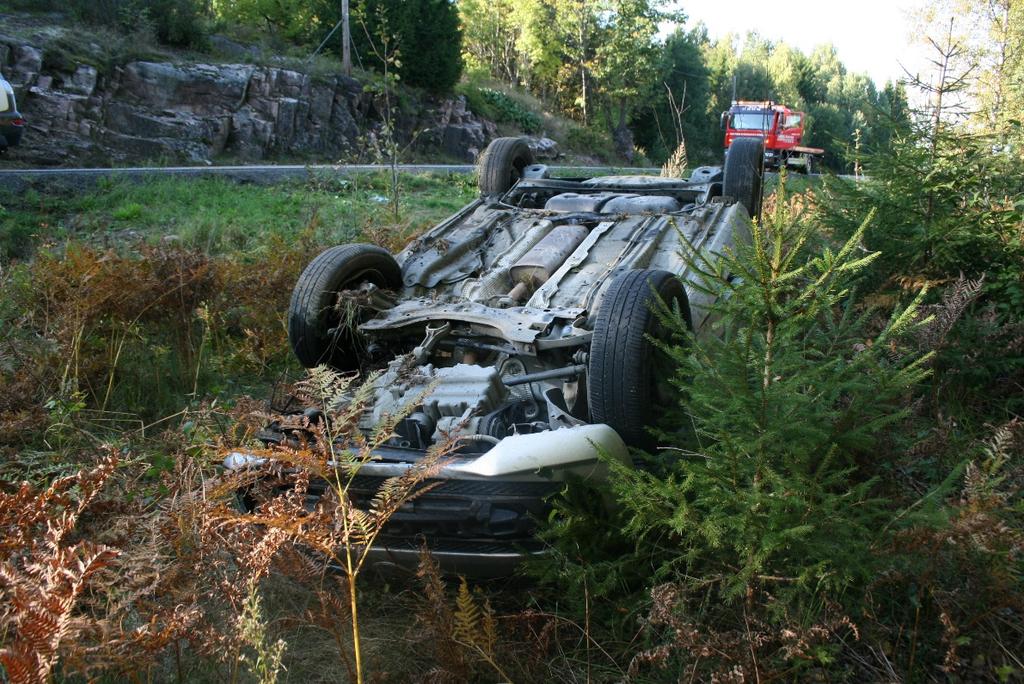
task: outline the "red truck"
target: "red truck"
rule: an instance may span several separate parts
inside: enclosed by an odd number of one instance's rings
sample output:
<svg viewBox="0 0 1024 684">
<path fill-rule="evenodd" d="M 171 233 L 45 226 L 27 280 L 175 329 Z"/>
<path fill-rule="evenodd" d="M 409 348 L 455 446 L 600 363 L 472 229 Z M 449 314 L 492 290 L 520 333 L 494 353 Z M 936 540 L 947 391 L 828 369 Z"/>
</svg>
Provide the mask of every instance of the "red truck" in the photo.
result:
<svg viewBox="0 0 1024 684">
<path fill-rule="evenodd" d="M 818 158 L 824 153 L 823 149 L 800 146 L 804 130 L 805 114 L 771 101 L 734 101 L 730 109 L 722 114 L 721 122 L 725 133 L 724 145 L 727 151 L 734 139 L 741 137 L 760 137 L 764 142 L 765 168 L 777 169 L 784 166 L 810 174 Z"/>
</svg>

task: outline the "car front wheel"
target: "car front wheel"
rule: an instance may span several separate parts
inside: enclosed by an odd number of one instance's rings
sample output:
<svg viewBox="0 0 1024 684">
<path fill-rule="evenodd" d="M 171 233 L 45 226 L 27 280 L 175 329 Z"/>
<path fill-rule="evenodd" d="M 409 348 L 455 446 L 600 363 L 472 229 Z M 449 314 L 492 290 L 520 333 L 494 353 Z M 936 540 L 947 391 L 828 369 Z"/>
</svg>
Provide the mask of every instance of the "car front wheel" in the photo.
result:
<svg viewBox="0 0 1024 684">
<path fill-rule="evenodd" d="M 359 297 L 345 295 L 357 292 L 360 287 L 370 284 L 382 289 L 398 289 L 401 285 L 401 270 L 393 256 L 381 247 L 365 244 L 349 244 L 329 248 L 313 259 L 300 276 L 293 290 L 288 315 L 288 333 L 291 346 L 299 361 L 308 368 L 321 364 L 330 365 L 340 370 L 351 370 L 358 367 L 361 342 L 356 326 L 364 319 Z"/>
</svg>

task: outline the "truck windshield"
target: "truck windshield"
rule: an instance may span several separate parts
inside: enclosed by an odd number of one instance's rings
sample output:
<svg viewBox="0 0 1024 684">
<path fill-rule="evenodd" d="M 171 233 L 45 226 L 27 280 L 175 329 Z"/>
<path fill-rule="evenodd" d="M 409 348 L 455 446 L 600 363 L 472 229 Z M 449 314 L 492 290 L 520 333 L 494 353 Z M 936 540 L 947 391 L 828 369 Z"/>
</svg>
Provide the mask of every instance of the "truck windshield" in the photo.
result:
<svg viewBox="0 0 1024 684">
<path fill-rule="evenodd" d="M 732 114 L 731 127 L 735 129 L 746 130 L 768 130 L 771 126 L 773 115 L 769 112 L 744 112 Z"/>
</svg>

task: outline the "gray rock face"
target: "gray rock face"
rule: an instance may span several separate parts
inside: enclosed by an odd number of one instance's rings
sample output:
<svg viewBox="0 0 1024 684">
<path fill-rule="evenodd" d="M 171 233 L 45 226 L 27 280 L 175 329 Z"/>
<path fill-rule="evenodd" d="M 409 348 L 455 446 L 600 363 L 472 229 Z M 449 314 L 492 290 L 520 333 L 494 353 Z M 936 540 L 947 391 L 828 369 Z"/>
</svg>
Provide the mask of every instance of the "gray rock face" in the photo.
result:
<svg viewBox="0 0 1024 684">
<path fill-rule="evenodd" d="M 20 44 L 16 44 L 10 47 L 14 57 L 13 69 L 13 75 L 12 84 L 22 86 L 26 84 L 33 75 L 38 75 L 42 69 L 43 50 L 29 45 Z"/>
<path fill-rule="evenodd" d="M 0 36 L 0 69 L 15 88 L 19 106 L 29 125 L 20 147 L 11 150 L 11 158 L 39 165 L 105 164 L 156 161 L 207 163 L 220 154 L 250 160 L 285 157 L 327 161 L 358 155 L 361 141 L 378 136 L 382 123 L 377 104 L 358 81 L 341 75 L 325 79 L 285 68 L 236 64 L 187 64 L 134 61 L 103 74 L 90 65 L 78 64 L 69 72 L 44 72 L 44 49 Z M 472 160 L 496 134 L 495 126 L 467 111 L 464 97 L 435 104 L 421 103 L 413 115 L 404 112 L 397 122 L 403 143 L 415 139 L 418 147 L 435 148 L 454 158 Z"/>
<path fill-rule="evenodd" d="M 558 144 L 555 140 L 545 137 L 530 137 L 528 141 L 529 146 L 533 152 L 536 159 L 540 160 L 557 159 L 561 153 Z"/>
<path fill-rule="evenodd" d="M 64 89 L 72 93 L 82 95 L 87 97 L 92 95 L 96 88 L 98 80 L 98 72 L 94 67 L 86 65 L 80 65 L 76 69 L 70 80 L 64 84 Z"/>
<path fill-rule="evenodd" d="M 497 136 L 497 128 L 492 122 L 478 117 L 467 109 L 465 96 L 459 96 L 442 102 L 436 120 L 423 130 L 416 143 L 422 148 L 434 149 L 452 158 L 473 162 L 491 139 Z"/>
</svg>

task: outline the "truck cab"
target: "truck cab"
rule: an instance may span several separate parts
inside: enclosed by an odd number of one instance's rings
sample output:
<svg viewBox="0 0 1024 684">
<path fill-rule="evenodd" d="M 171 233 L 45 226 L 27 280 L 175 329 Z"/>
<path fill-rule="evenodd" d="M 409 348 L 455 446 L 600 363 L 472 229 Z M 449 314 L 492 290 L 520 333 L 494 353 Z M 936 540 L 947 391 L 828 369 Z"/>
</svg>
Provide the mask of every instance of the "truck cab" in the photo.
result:
<svg viewBox="0 0 1024 684">
<path fill-rule="evenodd" d="M 785 165 L 810 170 L 810 157 L 824 153 L 821 149 L 801 147 L 806 114 L 771 101 L 734 101 L 730 109 L 722 114 L 722 127 L 725 131 L 724 144 L 727 151 L 735 139 L 745 137 L 755 137 L 764 140 L 765 167 L 775 169 Z"/>
</svg>

